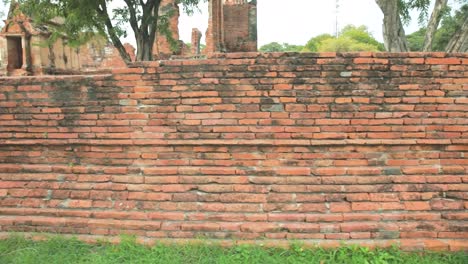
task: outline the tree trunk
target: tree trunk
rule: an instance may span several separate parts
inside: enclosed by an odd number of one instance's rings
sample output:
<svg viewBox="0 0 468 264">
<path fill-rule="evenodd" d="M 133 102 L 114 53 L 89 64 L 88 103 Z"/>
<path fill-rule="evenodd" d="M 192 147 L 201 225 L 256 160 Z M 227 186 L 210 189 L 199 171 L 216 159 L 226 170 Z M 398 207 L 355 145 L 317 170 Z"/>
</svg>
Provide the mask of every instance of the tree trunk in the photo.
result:
<svg viewBox="0 0 468 264">
<path fill-rule="evenodd" d="M 384 14 L 383 27 L 384 43 L 387 51 L 392 52 L 404 52 L 408 51 L 408 47 L 404 30 L 403 25 L 400 18 L 398 4 L 398 0 L 376 0 L 376 2 Z"/>
<path fill-rule="evenodd" d="M 101 1 L 96 10 L 97 10 L 98 14 L 103 18 L 105 26 L 107 30 L 107 32 L 114 46 L 118 51 L 121 57 L 126 64 L 128 64 L 131 62 L 131 58 L 129 54 L 127 52 L 120 39 L 116 33 L 115 28 L 114 28 L 107 9 L 107 5 L 105 1 Z"/>
<path fill-rule="evenodd" d="M 142 16 L 139 28 L 135 31 L 135 35 L 137 46 L 137 50 L 136 61 L 153 61 L 153 47 L 156 37 L 156 31 L 158 23 L 159 16 L 158 12 L 160 5 L 161 0 L 151 0 L 146 3 L 143 7 Z"/>
<path fill-rule="evenodd" d="M 442 11 L 446 8 L 448 0 L 436 0 L 435 5 L 428 24 L 426 32 L 424 44 L 423 49 L 424 52 L 432 51 L 432 47 L 433 39 L 434 37 L 442 17 Z"/>
<path fill-rule="evenodd" d="M 468 16 L 466 16 L 463 25 L 461 26 L 459 30 L 457 30 L 449 42 L 446 49 L 446 52 L 452 53 L 457 52 L 468 52 Z"/>
<path fill-rule="evenodd" d="M 153 54 L 152 54 L 154 39 L 151 41 L 149 36 L 139 36 L 141 37 L 137 37 L 137 48 L 136 61 L 149 61 L 153 60 Z"/>
<path fill-rule="evenodd" d="M 153 46 L 155 39 L 155 34 L 148 34 L 149 28 L 145 27 L 142 31 L 135 34 L 137 47 L 136 61 L 152 61 L 153 59 Z"/>
</svg>

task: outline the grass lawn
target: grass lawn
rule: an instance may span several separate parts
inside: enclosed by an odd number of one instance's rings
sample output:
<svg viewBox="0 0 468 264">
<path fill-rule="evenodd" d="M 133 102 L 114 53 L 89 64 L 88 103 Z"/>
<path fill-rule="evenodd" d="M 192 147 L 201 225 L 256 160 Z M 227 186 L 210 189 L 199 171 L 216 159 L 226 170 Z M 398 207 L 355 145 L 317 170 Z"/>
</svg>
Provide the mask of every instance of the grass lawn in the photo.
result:
<svg viewBox="0 0 468 264">
<path fill-rule="evenodd" d="M 45 263 L 50 264 L 55 263 L 59 264 L 72 263 L 110 263 L 114 264 L 127 263 L 185 263 L 189 264 L 196 263 L 282 263 L 344 263 L 348 264 L 357 263 L 399 263 L 410 264 L 439 263 L 444 264 L 457 263 L 464 264 L 468 263 L 468 253 L 407 253 L 394 249 L 383 249 L 371 250 L 359 247 L 344 247 L 336 249 L 304 248 L 297 244 L 292 244 L 290 249 L 268 248 L 257 246 L 242 245 L 228 248 L 201 243 L 181 245 L 166 245 L 160 244 L 153 247 L 148 247 L 138 244 L 131 238 L 123 238 L 122 243 L 116 245 L 107 243 L 93 244 L 87 244 L 77 240 L 58 237 L 52 237 L 46 241 L 33 241 L 17 236 L 13 236 L 9 239 L 0 241 L 0 264 L 7 264 L 11 263 L 26 264 L 31 263 L 38 264 Z"/>
</svg>

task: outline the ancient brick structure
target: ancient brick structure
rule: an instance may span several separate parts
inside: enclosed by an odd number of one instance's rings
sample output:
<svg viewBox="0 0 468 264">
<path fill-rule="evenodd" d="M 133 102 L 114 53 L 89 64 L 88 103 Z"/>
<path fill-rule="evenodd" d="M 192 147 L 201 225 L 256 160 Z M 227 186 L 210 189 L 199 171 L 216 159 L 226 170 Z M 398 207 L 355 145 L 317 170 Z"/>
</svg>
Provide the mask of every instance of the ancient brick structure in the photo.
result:
<svg viewBox="0 0 468 264">
<path fill-rule="evenodd" d="M 93 71 L 110 71 L 110 68 L 119 67 L 124 67 L 125 63 L 121 58 L 117 50 L 102 37 L 96 37 L 91 41 L 79 47 L 69 47 L 65 38 L 59 38 L 52 44 L 48 45 L 48 39 L 50 35 L 48 28 L 51 24 L 61 23 L 59 18 L 51 22 L 47 25 L 38 26 L 28 17 L 17 11 L 18 4 L 12 4 L 7 20 L 0 34 L 0 76 L 5 75 L 15 76 L 22 75 L 65 74 Z M 129 44 L 124 44 L 131 57 L 134 59 L 135 49 Z"/>
<path fill-rule="evenodd" d="M 261 239 L 262 243 L 286 243 L 291 239 L 337 247 L 341 242 L 384 246 L 397 243 L 406 249 L 468 250 L 468 199 L 467 195 L 468 101 L 466 97 L 468 54 L 377 53 L 343 54 L 232 53 L 219 55 L 205 60 L 176 60 L 142 64 L 133 68 L 114 70 L 112 75 L 0 78 L 0 232 L 20 231 L 31 232 L 72 233 L 85 240 L 128 233 L 147 239 L 203 237 L 246 240 Z"/>
<path fill-rule="evenodd" d="M 200 43 L 202 35 L 201 31 L 199 29 L 195 28 L 192 29 L 191 48 L 191 54 L 194 55 L 199 55 L 201 51 L 200 48 Z"/>
<path fill-rule="evenodd" d="M 80 54 L 80 72 L 109 72 L 113 68 L 119 68 L 126 67 L 126 63 L 122 59 L 117 49 L 110 43 L 100 44 L 96 44 L 93 42 L 89 42 L 79 48 Z M 131 44 L 127 43 L 123 45 L 125 49 L 130 56 L 132 61 L 135 61 L 135 48 Z"/>
<path fill-rule="evenodd" d="M 207 47 L 205 53 L 226 52 L 240 52 L 257 51 L 257 20 L 256 1 L 238 0 L 211 0 L 209 4 L 209 23 L 206 38 Z"/>
<path fill-rule="evenodd" d="M 183 48 L 179 40 L 179 31 L 178 27 L 180 14 L 179 7 L 175 0 L 162 0 L 160 6 L 159 15 L 165 17 L 164 21 L 167 19 L 168 35 L 158 33 L 157 38 L 153 47 L 153 51 L 155 58 L 166 59 L 173 55 L 180 55 Z M 165 23 L 162 19 L 159 23 Z M 167 38 L 169 34 L 171 37 Z"/>
<path fill-rule="evenodd" d="M 45 45 L 50 34 L 47 30 L 47 26 L 38 27 L 32 22 L 30 18 L 18 11 L 18 3 L 13 3 L 10 8 L 9 14 L 4 26 L 0 33 L 0 75 L 24 75 L 50 73 L 56 71 L 67 71 L 72 72 L 76 71 L 80 68 L 79 53 L 78 49 L 70 47 L 65 44 L 65 39 L 60 38 L 54 43 L 49 45 Z M 59 23 L 59 21 L 51 21 L 50 24 Z"/>
</svg>

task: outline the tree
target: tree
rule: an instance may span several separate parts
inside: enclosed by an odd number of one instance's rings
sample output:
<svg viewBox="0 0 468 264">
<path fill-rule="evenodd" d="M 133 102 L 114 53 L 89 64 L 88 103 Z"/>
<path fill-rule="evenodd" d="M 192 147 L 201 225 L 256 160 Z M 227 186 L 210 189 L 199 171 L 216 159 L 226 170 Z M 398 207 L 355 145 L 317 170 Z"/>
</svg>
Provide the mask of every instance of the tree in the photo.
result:
<svg viewBox="0 0 468 264">
<path fill-rule="evenodd" d="M 63 19 L 62 23 L 53 25 L 54 35 L 62 34 L 67 36 L 70 41 L 83 42 L 87 40 L 91 34 L 86 33 L 99 33 L 108 37 L 118 51 L 123 60 L 127 63 L 131 61 L 129 55 L 126 51 L 120 39 L 127 34 L 124 29 L 128 23 L 134 33 L 137 47 L 136 61 L 147 61 L 152 60 L 153 46 L 158 30 L 158 23 L 160 20 L 159 10 L 162 0 L 123 0 L 123 6 L 112 10 L 109 5 L 113 0 L 18 0 L 21 4 L 23 12 L 30 16 L 37 23 L 47 24 L 53 19 L 60 17 Z M 192 11 L 201 0 L 177 0 L 177 2 L 182 4 L 187 12 Z"/>
<path fill-rule="evenodd" d="M 394 52 L 403 52 L 408 50 L 407 43 L 403 26 L 400 16 L 401 1 L 397 0 L 376 0 L 376 2 L 382 11 L 384 15 L 383 28 L 383 35 L 385 46 L 387 51 Z"/>
<path fill-rule="evenodd" d="M 424 42 L 423 51 L 431 51 L 432 49 L 433 39 L 443 14 L 444 9 L 446 9 L 448 0 L 436 0 L 434 8 L 426 30 L 425 38 Z"/>
<path fill-rule="evenodd" d="M 335 37 L 329 34 L 322 34 L 320 35 L 319 35 L 310 39 L 306 44 L 304 48 L 304 51 L 309 52 L 317 52 L 318 50 L 319 44 L 323 41 L 328 39 L 332 39 Z"/>
<path fill-rule="evenodd" d="M 419 19 L 419 24 L 425 24 L 424 39 L 422 50 L 427 51 L 432 51 L 437 30 L 444 14 L 449 9 L 447 0 L 435 0 L 429 21 L 428 18 L 431 5 L 431 0 L 375 0 L 382 11 L 384 15 L 383 27 L 384 41 L 387 51 L 394 52 L 402 52 L 409 51 L 408 42 L 405 35 L 403 25 L 411 20 L 410 11 L 415 9 L 420 12 Z M 466 44 L 466 40 L 468 36 L 468 17 L 466 16 L 461 19 L 462 23 L 453 33 L 451 41 L 445 49 L 449 52 L 463 51 Z M 413 44 L 416 39 L 412 38 Z"/>
<path fill-rule="evenodd" d="M 465 4 L 460 10 L 456 12 L 454 18 L 447 18 L 443 23 L 442 29 L 445 29 L 445 31 L 454 30 L 454 32 L 445 49 L 446 52 L 468 52 L 468 4 Z M 444 41 L 444 35 L 447 35 L 447 33 L 440 29 L 440 39 Z"/>
<path fill-rule="evenodd" d="M 425 36 L 426 31 L 427 31 L 425 27 L 424 27 L 422 28 L 421 28 L 417 31 L 409 35 L 407 35 L 407 39 L 408 43 L 409 51 L 422 51 L 423 49 L 424 42 Z M 437 40 L 436 38 L 435 42 Z"/>
<path fill-rule="evenodd" d="M 463 32 L 468 32 L 468 29 L 462 29 L 463 25 L 465 24 L 468 17 L 468 3 L 452 14 L 449 10 L 445 11 L 442 17 L 440 25 L 441 25 L 435 32 L 431 46 L 431 50 L 436 51 L 457 52 L 467 52 L 468 48 L 467 37 L 462 35 Z M 409 46 L 411 51 L 424 51 L 425 37 L 427 31 L 425 27 L 421 27 L 419 30 L 407 36 Z"/>
<path fill-rule="evenodd" d="M 298 52 L 302 51 L 303 47 L 303 46 L 298 45 L 294 45 L 286 43 L 281 44 L 277 42 L 272 42 L 262 46 L 259 50 L 262 52 Z"/>
<path fill-rule="evenodd" d="M 367 27 L 363 26 L 358 27 L 351 25 L 346 25 L 343 29 L 339 34 L 337 38 L 329 34 L 323 34 L 315 37 L 309 40 L 305 46 L 303 51 L 316 52 L 344 52 L 367 51 L 380 51 L 384 50 L 384 46 L 375 39 L 368 30 Z"/>
</svg>

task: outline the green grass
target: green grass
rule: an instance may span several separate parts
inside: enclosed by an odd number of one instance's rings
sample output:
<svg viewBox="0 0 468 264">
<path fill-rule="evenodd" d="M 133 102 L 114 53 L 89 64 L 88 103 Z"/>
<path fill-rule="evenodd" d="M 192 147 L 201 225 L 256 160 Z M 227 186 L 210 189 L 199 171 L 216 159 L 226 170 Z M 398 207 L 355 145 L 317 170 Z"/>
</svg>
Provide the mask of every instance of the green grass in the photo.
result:
<svg viewBox="0 0 468 264">
<path fill-rule="evenodd" d="M 50 264 L 55 263 L 59 264 L 74 263 L 108 263 L 112 264 L 129 263 L 189 263 L 269 263 L 344 263 L 348 264 L 357 263 L 397 263 L 412 264 L 439 263 L 444 264 L 457 263 L 464 264 L 468 263 L 468 253 L 434 253 L 430 252 L 420 253 L 407 253 L 394 249 L 381 249 L 371 250 L 360 247 L 342 247 L 337 249 L 305 248 L 298 244 L 292 244 L 289 249 L 269 248 L 258 246 L 241 245 L 228 248 L 204 243 L 177 245 L 171 245 L 159 244 L 153 247 L 144 246 L 136 243 L 134 239 L 126 237 L 117 245 L 103 242 L 96 244 L 87 244 L 77 240 L 60 237 L 52 237 L 45 241 L 32 241 L 19 236 L 12 236 L 8 239 L 0 241 L 0 264 L 7 264 L 11 263 L 26 264 L 31 263 L 38 264 L 45 263 Z"/>
</svg>

